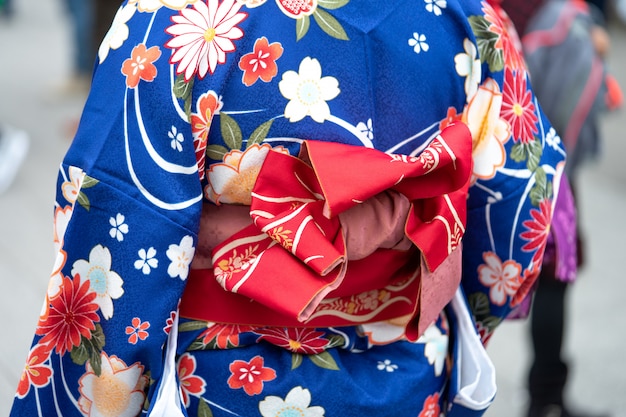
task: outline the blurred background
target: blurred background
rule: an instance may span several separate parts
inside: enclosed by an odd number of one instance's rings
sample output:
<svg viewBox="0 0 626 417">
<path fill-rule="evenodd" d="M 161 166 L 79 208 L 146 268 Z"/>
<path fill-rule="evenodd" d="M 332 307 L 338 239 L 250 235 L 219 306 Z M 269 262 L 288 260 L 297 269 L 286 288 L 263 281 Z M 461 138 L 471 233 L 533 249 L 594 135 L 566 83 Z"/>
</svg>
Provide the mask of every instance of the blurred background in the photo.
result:
<svg viewBox="0 0 626 417">
<path fill-rule="evenodd" d="M 28 138 L 27 154 L 12 183 L 0 196 L 0 416 L 8 415 L 12 400 L 28 351 L 54 261 L 52 219 L 57 168 L 72 138 L 86 97 L 86 83 L 74 66 L 74 25 L 64 0 L 13 0 L 10 15 L 0 14 L 0 126 L 25 132 Z M 565 355 L 571 362 L 571 378 L 566 392 L 571 404 L 584 410 L 605 411 L 614 417 L 626 417 L 626 214 L 626 112 L 622 110 L 603 117 L 604 149 L 600 161 L 584 168 L 579 180 L 579 198 L 583 229 L 587 238 L 587 265 L 570 291 L 568 301 L 569 323 L 566 332 Z M 487 413 L 488 417 L 520 417 L 524 416 L 527 399 L 525 386 L 529 355 L 528 324 L 523 321 L 508 321 L 492 337 L 488 349 L 497 367 L 499 392 L 494 405 Z M 608 65 L 622 87 L 626 89 L 626 28 L 615 20 L 608 28 L 613 42 Z M 18 154 L 8 162 L 18 160 Z"/>
</svg>

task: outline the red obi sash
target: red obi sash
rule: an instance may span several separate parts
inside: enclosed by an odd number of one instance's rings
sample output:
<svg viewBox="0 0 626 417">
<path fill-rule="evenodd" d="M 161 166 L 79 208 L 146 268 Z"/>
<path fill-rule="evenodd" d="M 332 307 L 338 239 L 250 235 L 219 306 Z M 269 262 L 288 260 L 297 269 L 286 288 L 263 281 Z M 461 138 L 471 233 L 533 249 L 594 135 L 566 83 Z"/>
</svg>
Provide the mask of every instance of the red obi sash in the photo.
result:
<svg viewBox="0 0 626 417">
<path fill-rule="evenodd" d="M 411 332 L 415 338 L 430 324 L 453 296 L 460 280 L 460 250 L 456 251 L 465 230 L 467 192 L 471 170 L 472 135 L 464 124 L 458 123 L 447 128 L 416 157 L 389 154 L 373 149 L 329 142 L 305 141 L 299 158 L 277 152 L 269 152 L 262 166 L 253 190 L 250 212 L 253 223 L 214 248 L 212 253 L 213 269 L 191 270 L 180 308 L 181 316 L 215 322 L 268 326 L 329 327 L 351 325 L 409 316 L 418 317 Z M 394 190 L 406 196 L 411 203 L 404 234 L 416 245 L 410 251 L 380 249 L 358 261 L 348 260 L 344 236 L 338 215 L 385 190 Z"/>
</svg>

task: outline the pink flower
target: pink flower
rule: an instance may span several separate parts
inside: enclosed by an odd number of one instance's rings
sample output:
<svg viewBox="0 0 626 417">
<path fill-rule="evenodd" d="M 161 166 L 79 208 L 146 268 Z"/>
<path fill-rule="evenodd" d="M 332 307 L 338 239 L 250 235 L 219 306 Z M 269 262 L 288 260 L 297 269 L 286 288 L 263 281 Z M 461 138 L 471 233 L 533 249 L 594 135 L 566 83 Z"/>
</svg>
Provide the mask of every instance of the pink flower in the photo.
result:
<svg viewBox="0 0 626 417">
<path fill-rule="evenodd" d="M 197 73 L 199 78 L 204 78 L 208 72 L 213 73 L 218 65 L 226 62 L 226 53 L 235 51 L 234 41 L 243 37 L 243 31 L 235 26 L 247 17 L 247 13 L 239 12 L 241 4 L 235 0 L 225 0 L 220 3 L 218 0 L 206 0 L 193 2 L 193 8 L 182 9 L 178 15 L 172 17 L 173 25 L 167 28 L 166 32 L 175 36 L 166 43 L 166 47 L 174 49 L 174 53 L 170 59 L 170 63 L 178 63 L 176 74 L 183 74 L 187 82 Z"/>
<path fill-rule="evenodd" d="M 181 391 L 185 405 L 189 408 L 190 402 L 190 395 L 197 396 L 201 396 L 205 391 L 206 383 L 204 379 L 194 374 L 196 370 L 196 359 L 188 353 L 181 356 L 178 362 L 177 370 L 180 382 Z"/>
<path fill-rule="evenodd" d="M 276 379 L 276 372 L 270 368 L 264 367 L 264 359 L 260 356 L 256 356 L 248 362 L 238 360 L 231 363 L 229 367 L 231 375 L 227 382 L 231 389 L 243 388 L 246 394 L 250 396 L 259 394 L 263 391 L 264 381 L 270 381 Z"/>
<path fill-rule="evenodd" d="M 282 347 L 295 353 L 306 354 L 317 354 L 323 352 L 330 342 L 326 339 L 322 338 L 324 332 L 306 328 L 280 328 L 270 327 L 254 331 L 261 335 L 258 340 L 264 340 L 275 345 Z"/>
<path fill-rule="evenodd" d="M 503 263 L 495 253 L 491 252 L 487 252 L 483 254 L 485 264 L 479 266 L 478 270 L 480 283 L 490 288 L 490 298 L 493 303 L 499 306 L 504 305 L 508 296 L 513 296 L 519 288 L 521 284 L 521 265 L 511 259 Z"/>
</svg>

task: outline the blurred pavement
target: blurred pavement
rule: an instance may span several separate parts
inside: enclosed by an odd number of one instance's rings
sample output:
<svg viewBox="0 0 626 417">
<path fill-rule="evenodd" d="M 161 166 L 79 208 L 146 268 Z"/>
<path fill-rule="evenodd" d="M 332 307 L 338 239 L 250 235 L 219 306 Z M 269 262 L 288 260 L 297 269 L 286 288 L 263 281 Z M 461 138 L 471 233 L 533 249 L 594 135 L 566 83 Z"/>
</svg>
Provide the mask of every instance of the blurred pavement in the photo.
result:
<svg viewBox="0 0 626 417">
<path fill-rule="evenodd" d="M 0 121 L 27 130 L 31 138 L 30 153 L 14 184 L 0 199 L 0 336 L 0 416 L 7 415 L 29 348 L 47 285 L 47 278 L 53 266 L 52 219 L 56 173 L 61 159 L 70 142 L 72 125 L 79 117 L 85 98 L 59 100 L 52 93 L 53 87 L 64 81 L 69 73 L 68 59 L 71 53 L 68 20 L 65 15 L 62 1 L 16 0 L 17 12 L 13 21 L 0 20 Z M 583 171 L 579 187 L 583 226 L 589 240 L 587 266 L 570 292 L 569 307 L 571 320 L 566 337 L 567 354 L 572 360 L 572 376 L 568 394 L 574 404 L 584 409 L 610 411 L 612 417 L 626 417 L 626 360 L 622 356 L 626 351 L 626 282 L 620 264 L 621 255 L 626 257 L 626 145 L 625 128 L 619 124 L 626 120 L 626 110 L 604 118 L 605 150 L 601 162 Z M 526 399 L 524 385 L 528 360 L 527 325 L 523 322 L 507 322 L 495 333 L 488 349 L 498 369 L 499 394 L 494 405 L 487 413 L 487 417 L 522 417 Z M 610 65 L 621 86 L 626 89 L 626 29 L 611 28 L 613 43 Z"/>
</svg>

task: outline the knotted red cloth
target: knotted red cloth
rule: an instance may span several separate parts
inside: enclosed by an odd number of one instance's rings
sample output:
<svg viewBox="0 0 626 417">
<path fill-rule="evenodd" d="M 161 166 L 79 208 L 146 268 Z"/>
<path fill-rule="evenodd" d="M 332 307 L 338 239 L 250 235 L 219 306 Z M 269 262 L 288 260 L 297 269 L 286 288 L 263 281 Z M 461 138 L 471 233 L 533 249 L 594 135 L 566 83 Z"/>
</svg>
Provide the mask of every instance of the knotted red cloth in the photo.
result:
<svg viewBox="0 0 626 417">
<path fill-rule="evenodd" d="M 419 156 L 393 155 L 373 149 L 329 142 L 305 141 L 299 158 L 271 151 L 263 164 L 253 190 L 250 214 L 254 222 L 213 249 L 213 270 L 192 270 L 181 305 L 181 316 L 209 321 L 270 326 L 309 326 L 322 327 L 348 325 L 416 315 L 421 304 L 428 303 L 428 308 L 422 307 L 416 331 L 420 334 L 452 297 L 460 279 L 460 256 L 449 257 L 460 244 L 465 228 L 467 192 L 471 170 L 472 135 L 464 124 L 458 123 L 448 127 L 429 144 Z M 338 215 L 380 193 L 390 190 L 400 192 L 411 202 L 404 233 L 416 245 L 409 250 L 379 249 L 367 257 L 354 261 L 348 260 L 345 239 Z M 437 268 L 448 258 L 455 258 L 442 274 L 438 277 Z M 376 302 L 360 302 L 374 291 Z M 420 294 L 429 294 L 429 300 L 420 299 Z M 423 288 L 427 280 L 431 288 Z"/>
</svg>

